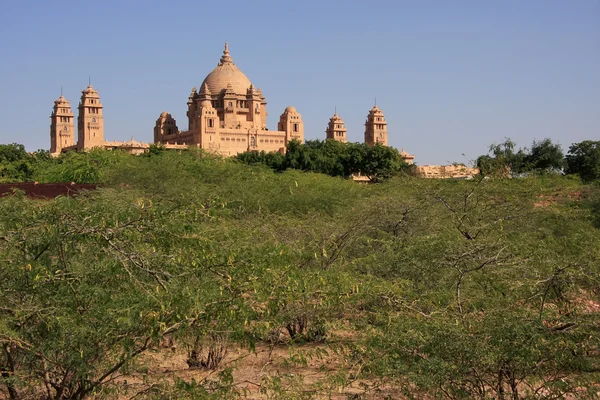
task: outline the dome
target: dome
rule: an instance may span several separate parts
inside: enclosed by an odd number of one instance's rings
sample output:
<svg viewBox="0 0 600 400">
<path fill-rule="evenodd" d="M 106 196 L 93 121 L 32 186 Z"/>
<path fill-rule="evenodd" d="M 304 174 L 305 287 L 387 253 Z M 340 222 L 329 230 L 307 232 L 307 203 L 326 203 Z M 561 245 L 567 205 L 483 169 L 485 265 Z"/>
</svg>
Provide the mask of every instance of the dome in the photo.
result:
<svg viewBox="0 0 600 400">
<path fill-rule="evenodd" d="M 336 113 L 330 118 L 331 123 L 332 122 L 341 123 L 343 123 L 343 121 L 341 117 Z"/>
<path fill-rule="evenodd" d="M 165 118 L 167 117 L 171 117 L 170 113 L 169 113 L 165 111 L 161 113 L 160 116 L 161 117 Z"/>
<path fill-rule="evenodd" d="M 285 110 L 285 112 L 294 113 L 296 113 L 297 112 L 295 108 L 292 106 L 288 106 Z"/>
<path fill-rule="evenodd" d="M 54 101 L 57 104 L 62 104 L 67 105 L 71 103 L 61 94 L 61 95 L 58 99 Z"/>
<path fill-rule="evenodd" d="M 235 94 L 246 95 L 247 89 L 251 86 L 251 82 L 244 73 L 237 68 L 233 62 L 229 52 L 227 42 L 219 64 L 204 80 L 201 86 L 202 88 L 206 84 L 212 94 L 220 94 L 221 91 L 227 88 L 229 83 Z"/>
<path fill-rule="evenodd" d="M 97 91 L 93 88 L 91 84 L 87 85 L 89 86 L 81 93 L 97 93 Z"/>
</svg>

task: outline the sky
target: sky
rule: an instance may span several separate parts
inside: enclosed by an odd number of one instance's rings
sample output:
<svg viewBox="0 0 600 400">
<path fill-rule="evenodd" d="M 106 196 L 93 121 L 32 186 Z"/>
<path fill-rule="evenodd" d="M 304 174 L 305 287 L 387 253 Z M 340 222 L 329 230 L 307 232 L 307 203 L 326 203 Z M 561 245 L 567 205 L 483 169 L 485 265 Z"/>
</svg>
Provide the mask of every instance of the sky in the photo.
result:
<svg viewBox="0 0 600 400">
<path fill-rule="evenodd" d="M 3 18 L 0 29 L 0 143 L 23 143 L 29 151 L 50 147 L 49 125 L 53 102 L 63 92 L 75 110 L 90 77 L 104 104 L 105 140 L 152 141 L 154 123 L 162 111 L 171 112 L 181 130 L 187 129 L 186 102 L 192 87 L 198 87 L 217 64 L 227 40 L 234 62 L 266 96 L 268 114 L 267 127 L 275 131 L 280 113 L 292 104 L 304 118 L 306 139 L 324 139 L 327 124 L 335 109 L 344 120 L 350 141 L 363 142 L 365 118 L 376 100 L 388 120 L 389 144 L 414 154 L 418 165 L 470 162 L 508 136 L 521 147 L 530 147 L 533 141 L 548 138 L 561 144 L 566 152 L 571 144 L 585 140 L 600 140 L 600 0 L 466 0 L 274 1 L 106 0 L 96 1 L 0 0 Z"/>
</svg>

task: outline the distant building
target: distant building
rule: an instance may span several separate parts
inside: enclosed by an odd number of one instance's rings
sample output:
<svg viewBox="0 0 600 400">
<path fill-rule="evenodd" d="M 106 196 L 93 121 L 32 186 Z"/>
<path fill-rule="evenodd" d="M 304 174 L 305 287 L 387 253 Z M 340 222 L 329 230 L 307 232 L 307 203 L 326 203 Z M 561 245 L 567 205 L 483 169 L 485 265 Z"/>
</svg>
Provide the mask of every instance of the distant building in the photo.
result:
<svg viewBox="0 0 600 400">
<path fill-rule="evenodd" d="M 90 84 L 82 93 L 78 107 L 77 130 L 77 142 L 75 138 L 74 116 L 72 112 L 70 103 L 62 94 L 54 103 L 53 111 L 51 115 L 50 136 L 51 140 L 50 153 L 54 155 L 69 151 L 86 151 L 93 148 L 120 149 L 133 154 L 139 154 L 148 150 L 151 144 L 135 141 L 132 136 L 131 141 L 115 142 L 107 142 L 104 138 L 104 126 L 103 107 L 98 92 Z M 168 148 L 184 149 L 188 146 L 176 146 L 168 146 Z"/>
<path fill-rule="evenodd" d="M 417 173 L 424 178 L 438 178 L 445 179 L 449 178 L 458 179 L 471 179 L 480 173 L 480 169 L 465 166 L 465 165 L 458 164 L 456 165 L 431 165 L 417 166 Z"/>
<path fill-rule="evenodd" d="M 191 145 L 227 156 L 232 156 L 242 152 L 251 151 L 284 152 L 288 142 L 292 140 L 304 141 L 304 124 L 301 116 L 292 105 L 287 107 L 281 115 L 277 131 L 267 130 L 267 102 L 261 90 L 254 87 L 248 78 L 233 62 L 226 42 L 223 54 L 216 68 L 206 76 L 199 89 L 193 88 L 187 102 L 188 128 L 184 131 L 179 130 L 171 114 L 164 112 L 157 119 L 154 130 L 154 142 L 162 144 Z"/>
<path fill-rule="evenodd" d="M 301 114 L 292 106 L 287 107 L 281 115 L 275 131 L 267 129 L 267 102 L 261 90 L 255 87 L 248 78 L 234 63 L 226 42 L 224 51 L 216 68 L 206 76 L 198 90 L 193 87 L 187 101 L 187 130 L 180 130 L 174 117 L 167 110 L 161 113 L 155 123 L 152 142 L 171 149 L 183 149 L 192 146 L 226 156 L 231 156 L 248 151 L 285 152 L 288 143 L 293 140 L 304 142 L 304 125 Z M 62 96 L 54 102 L 50 131 L 51 141 L 50 152 L 55 155 L 67 151 L 86 151 L 92 148 L 120 149 L 135 154 L 147 151 L 151 144 L 132 139 L 126 142 L 106 142 L 104 136 L 103 106 L 98 93 L 90 84 L 82 93 L 78 108 L 77 129 L 77 140 L 75 136 L 74 118 L 69 101 Z M 382 111 L 375 105 L 370 111 L 366 119 L 364 137 L 368 145 L 388 145 L 387 123 Z M 347 143 L 347 132 L 342 119 L 336 112 L 329 122 L 325 138 Z M 407 163 L 412 164 L 414 156 L 402 151 L 401 156 Z"/>
<path fill-rule="evenodd" d="M 365 122 L 365 129 L 364 140 L 367 144 L 372 146 L 376 144 L 380 144 L 386 146 L 388 145 L 388 138 L 387 123 L 382 110 L 375 105 L 370 111 Z"/>
<path fill-rule="evenodd" d="M 51 140 L 50 152 L 54 154 L 60 153 L 64 148 L 71 148 L 75 146 L 74 114 L 72 112 L 70 103 L 62 94 L 58 99 L 54 101 L 54 107 L 51 116 L 50 134 Z"/>
<path fill-rule="evenodd" d="M 330 139 L 342 142 L 343 143 L 347 143 L 347 134 L 346 136 L 347 131 L 345 127 L 344 123 L 341 117 L 336 112 L 330 119 L 326 131 L 326 139 Z"/>
</svg>

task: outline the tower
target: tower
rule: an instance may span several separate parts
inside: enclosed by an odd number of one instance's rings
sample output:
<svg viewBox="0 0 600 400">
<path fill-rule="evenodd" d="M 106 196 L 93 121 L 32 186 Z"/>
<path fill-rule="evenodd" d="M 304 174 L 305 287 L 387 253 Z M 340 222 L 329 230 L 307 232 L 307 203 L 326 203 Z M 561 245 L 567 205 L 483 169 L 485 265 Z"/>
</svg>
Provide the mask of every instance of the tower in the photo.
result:
<svg viewBox="0 0 600 400">
<path fill-rule="evenodd" d="M 90 84 L 82 93 L 81 99 L 78 108 L 78 141 L 77 146 L 78 150 L 87 150 L 96 147 L 102 147 L 104 143 L 104 127 L 102 111 L 103 107 L 100 101 L 98 93 Z"/>
<path fill-rule="evenodd" d="M 381 109 L 380 109 L 376 105 L 370 110 L 365 123 L 365 133 L 364 140 L 367 145 L 372 146 L 379 144 L 386 146 L 388 145 L 388 140 L 387 123 Z"/>
<path fill-rule="evenodd" d="M 196 116 L 198 129 L 194 133 L 193 143 L 202 148 L 214 149 L 218 149 L 220 145 L 218 132 L 219 124 L 219 119 L 217 111 L 212 104 L 212 94 L 207 84 L 205 82 L 201 88 L 197 97 L 197 101 Z"/>
<path fill-rule="evenodd" d="M 346 129 L 343 122 L 342 118 L 335 113 L 330 119 L 328 126 L 326 130 L 326 138 L 336 140 L 345 143 L 347 142 Z"/>
<path fill-rule="evenodd" d="M 53 154 L 59 154 L 63 148 L 69 147 L 75 145 L 74 115 L 71 109 L 70 102 L 61 95 L 54 103 L 53 111 L 50 117 L 51 118 L 50 133 L 51 140 L 50 153 Z"/>
<path fill-rule="evenodd" d="M 304 141 L 304 126 L 301 115 L 299 114 L 293 106 L 288 106 L 280 117 L 280 120 L 278 126 L 278 130 L 286 132 L 285 144 L 292 140 L 297 140 L 301 143 L 305 142 Z"/>
<path fill-rule="evenodd" d="M 164 141 L 168 142 L 168 139 L 164 140 L 164 136 L 169 136 L 176 135 L 179 130 L 177 126 L 176 121 L 171 114 L 165 111 L 166 112 L 162 112 L 156 122 L 154 130 L 154 143 L 161 143 Z"/>
</svg>

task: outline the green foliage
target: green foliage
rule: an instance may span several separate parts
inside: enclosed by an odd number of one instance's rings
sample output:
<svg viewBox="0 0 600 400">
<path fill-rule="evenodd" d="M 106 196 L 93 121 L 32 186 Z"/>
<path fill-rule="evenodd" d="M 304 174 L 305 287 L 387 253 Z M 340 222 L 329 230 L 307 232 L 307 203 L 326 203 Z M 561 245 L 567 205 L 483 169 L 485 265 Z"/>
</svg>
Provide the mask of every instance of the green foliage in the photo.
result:
<svg viewBox="0 0 600 400">
<path fill-rule="evenodd" d="M 124 161 L 132 156 L 126 153 L 119 151 L 115 151 L 94 149 L 86 153 L 70 152 L 60 154 L 58 157 L 46 160 L 37 169 L 34 176 L 37 181 L 41 183 L 64 182 L 74 182 L 79 184 L 88 183 L 100 183 L 104 181 L 104 175 L 110 166 Z"/>
<path fill-rule="evenodd" d="M 477 160 L 477 165 L 483 176 L 491 176 L 502 177 L 517 176 L 521 174 L 534 172 L 540 174 L 556 172 L 561 172 L 565 164 L 564 155 L 560 144 L 556 144 L 547 138 L 540 141 L 534 141 L 530 149 L 524 148 L 516 150 L 516 143 L 507 137 L 503 143 L 490 145 L 489 154 L 480 156 Z"/>
<path fill-rule="evenodd" d="M 31 180 L 33 173 L 33 165 L 35 158 L 27 153 L 23 145 L 13 143 L 8 145 L 0 144 L 0 183 L 5 182 L 22 182 Z"/>
<path fill-rule="evenodd" d="M 566 157 L 567 173 L 579 175 L 583 181 L 591 181 L 600 179 L 600 141 L 592 141 L 589 140 L 574 144 L 569 148 L 569 152 Z"/>
<path fill-rule="evenodd" d="M 549 171 L 560 171 L 564 168 L 565 162 L 564 154 L 560 145 L 554 143 L 549 139 L 547 138 L 541 141 L 534 141 L 531 148 L 526 156 L 525 155 L 524 161 L 527 170 L 542 171 L 540 172 Z"/>
<path fill-rule="evenodd" d="M 126 397 L 211 399 L 244 397 L 235 364 L 219 364 L 226 345 L 253 349 L 263 340 L 267 346 L 290 346 L 289 373 L 256 380 L 266 398 L 324 398 L 356 380 L 403 391 L 410 398 L 532 398 L 536 396 L 593 398 L 599 378 L 598 337 L 600 271 L 599 186 L 555 175 L 532 176 L 517 180 L 423 180 L 381 172 L 395 169 L 393 158 L 374 146 L 371 160 L 366 147 L 324 142 L 311 142 L 285 155 L 249 153 L 233 161 L 195 150 L 174 152 L 157 149 L 143 157 L 107 151 L 46 157 L 40 153 L 39 181 L 94 181 L 103 188 L 73 197 L 40 202 L 15 195 L 0 200 L 0 397 L 73 399 Z M 179 349 L 188 350 L 192 366 L 215 371 L 154 381 L 140 356 L 159 347 L 165 338 L 172 339 Z M 371 162 L 386 181 L 379 185 L 361 185 L 309 171 L 325 170 L 344 177 L 354 164 L 367 171 Z M 309 355 L 335 357 L 321 372 L 331 385 L 311 386 L 293 369 L 308 365 Z M 132 385 L 112 381 L 121 374 L 141 381 L 132 394 Z M 503 146 L 493 157 L 506 157 Z M 387 168 L 375 160 L 392 160 Z M 297 167 L 280 168 L 287 161 Z"/>
<path fill-rule="evenodd" d="M 523 150 L 515 151 L 516 144 L 507 137 L 504 142 L 499 144 L 492 144 L 489 149 L 489 155 L 482 155 L 477 159 L 476 164 L 483 176 L 488 176 L 507 177 L 514 173 L 522 172 L 524 162 L 525 154 Z"/>
<path fill-rule="evenodd" d="M 316 172 L 338 177 L 348 177 L 354 174 L 361 173 L 371 178 L 372 182 L 380 182 L 404 170 L 408 170 L 408 166 L 404 162 L 396 149 L 382 145 L 370 146 L 363 143 L 343 143 L 333 140 L 322 141 L 314 140 L 301 144 L 296 141 L 292 141 L 288 145 L 285 157 L 278 153 L 252 152 L 243 153 L 236 156 L 237 160 L 250 165 L 264 164 L 277 171 L 282 171 L 286 169 L 296 169 L 308 172 Z"/>
</svg>

